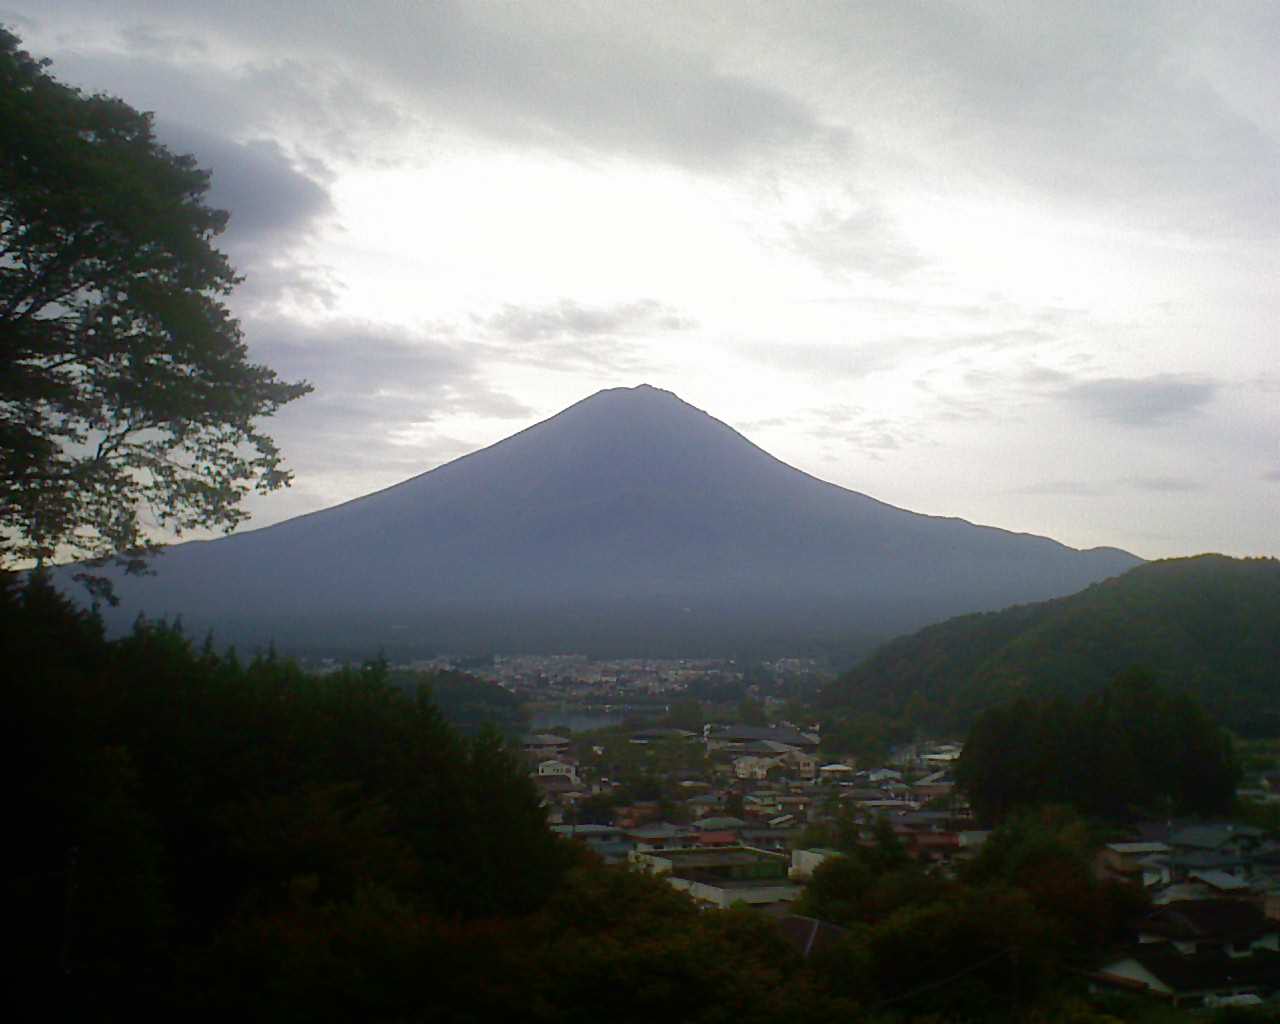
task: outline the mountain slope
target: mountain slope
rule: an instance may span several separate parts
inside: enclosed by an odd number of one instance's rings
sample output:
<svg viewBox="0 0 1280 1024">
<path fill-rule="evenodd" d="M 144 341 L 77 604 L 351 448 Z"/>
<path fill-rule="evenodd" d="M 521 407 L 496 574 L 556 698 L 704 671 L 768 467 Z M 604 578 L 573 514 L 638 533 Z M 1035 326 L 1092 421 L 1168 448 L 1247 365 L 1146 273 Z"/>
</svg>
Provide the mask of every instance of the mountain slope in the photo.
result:
<svg viewBox="0 0 1280 1024">
<path fill-rule="evenodd" d="M 1242 732 L 1271 732 L 1280 727 L 1280 560 L 1201 556 L 1148 563 L 1068 597 L 989 613 L 958 617 L 892 641 L 825 689 L 820 700 L 829 709 L 849 708 L 898 715 L 910 704 L 934 726 L 962 728 L 985 708 L 1018 694 L 1077 697 L 1098 691 L 1123 670 L 1138 665 L 1148 668 L 1168 687 L 1191 692 L 1223 723 Z"/>
<path fill-rule="evenodd" d="M 260 644 L 272 637 L 288 648 L 323 636 L 329 644 L 423 649 L 584 650 L 599 653 L 681 653 L 808 650 L 855 635 L 864 643 L 953 614 L 1067 593 L 1139 562 L 1114 548 L 1080 552 L 1043 538 L 910 513 L 812 477 L 771 457 L 724 424 L 663 391 L 643 386 L 601 392 L 501 442 L 377 493 L 275 526 L 215 541 L 176 546 L 158 560 L 156 577 L 119 581 L 123 618 L 181 614 L 190 629 L 216 628 L 219 637 Z"/>
</svg>

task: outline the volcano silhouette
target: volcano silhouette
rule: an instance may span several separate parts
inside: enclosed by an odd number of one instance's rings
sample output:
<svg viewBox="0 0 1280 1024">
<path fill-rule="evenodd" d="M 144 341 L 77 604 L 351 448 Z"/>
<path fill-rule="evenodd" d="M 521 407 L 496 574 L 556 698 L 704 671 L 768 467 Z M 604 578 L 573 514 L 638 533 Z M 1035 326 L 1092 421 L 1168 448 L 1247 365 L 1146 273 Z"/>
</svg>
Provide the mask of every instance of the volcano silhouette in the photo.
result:
<svg viewBox="0 0 1280 1024">
<path fill-rule="evenodd" d="M 141 611 L 152 618 L 181 616 L 190 634 L 213 630 L 217 641 L 353 654 L 506 651 L 665 655 L 803 653 L 826 648 L 855 651 L 881 639 L 949 616 L 1068 594 L 1139 564 L 1140 559 L 1117 549 L 1076 550 L 1049 539 L 909 512 L 811 476 L 776 459 L 724 424 L 668 392 L 644 385 L 601 391 L 528 429 L 402 483 L 329 509 L 223 539 L 176 545 L 155 561 L 155 576 L 116 579 L 121 605 L 107 616 L 117 628 Z"/>
</svg>

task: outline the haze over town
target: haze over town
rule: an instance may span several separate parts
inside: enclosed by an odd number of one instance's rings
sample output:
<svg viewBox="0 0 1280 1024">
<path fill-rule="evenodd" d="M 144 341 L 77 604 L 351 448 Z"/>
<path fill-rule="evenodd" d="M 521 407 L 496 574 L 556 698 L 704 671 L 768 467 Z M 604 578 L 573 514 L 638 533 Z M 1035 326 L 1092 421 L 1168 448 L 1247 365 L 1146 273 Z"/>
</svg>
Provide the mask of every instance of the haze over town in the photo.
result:
<svg viewBox="0 0 1280 1024">
<path fill-rule="evenodd" d="M 269 424 L 298 477 L 291 491 L 255 499 L 253 525 L 266 525 L 389 485 L 513 433 L 603 387 L 648 383 L 677 392 L 793 466 L 905 508 L 1050 536 L 1074 546 L 1116 545 L 1146 558 L 1214 550 L 1237 555 L 1278 554 L 1274 515 L 1280 492 L 1280 377 L 1275 368 L 1280 83 L 1273 62 L 1280 12 L 1274 4 L 782 5 L 214 4 L 19 0 L 0 8 L 0 18 L 65 81 L 155 111 L 158 134 L 214 172 L 211 202 L 233 212 L 224 246 L 246 280 L 232 299 L 254 358 L 317 387 Z"/>
</svg>

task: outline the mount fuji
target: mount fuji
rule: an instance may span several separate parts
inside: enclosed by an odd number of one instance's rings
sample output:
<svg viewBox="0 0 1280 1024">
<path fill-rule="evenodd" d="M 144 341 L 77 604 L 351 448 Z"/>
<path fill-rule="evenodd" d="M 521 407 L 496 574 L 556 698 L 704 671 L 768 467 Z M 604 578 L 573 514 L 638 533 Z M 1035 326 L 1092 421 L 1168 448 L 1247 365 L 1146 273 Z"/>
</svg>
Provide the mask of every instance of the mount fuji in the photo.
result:
<svg viewBox="0 0 1280 1024">
<path fill-rule="evenodd" d="M 644 386 L 600 391 L 529 429 L 401 483 L 329 509 L 221 539 L 175 545 L 154 561 L 154 576 L 114 576 L 120 606 L 107 612 L 108 628 L 121 629 L 140 611 L 152 618 L 181 616 L 189 634 L 257 648 L 273 641 L 282 651 L 348 654 L 506 651 L 668 655 L 862 652 L 879 640 L 950 616 L 1065 595 L 1139 564 L 1139 558 L 1114 548 L 1075 550 L 1050 539 L 905 511 L 814 477 L 777 460 L 728 426 L 666 391 Z"/>
</svg>

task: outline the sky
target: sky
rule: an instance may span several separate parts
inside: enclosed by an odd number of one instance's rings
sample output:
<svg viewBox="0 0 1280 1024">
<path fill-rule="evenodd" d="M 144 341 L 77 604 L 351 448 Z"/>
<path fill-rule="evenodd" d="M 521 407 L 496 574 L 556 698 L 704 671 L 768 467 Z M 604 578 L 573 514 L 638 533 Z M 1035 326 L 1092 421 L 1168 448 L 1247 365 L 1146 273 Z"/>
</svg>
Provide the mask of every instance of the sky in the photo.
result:
<svg viewBox="0 0 1280 1024">
<path fill-rule="evenodd" d="M 1053 537 L 1074 547 L 1119 546 L 1148 559 L 1191 554 L 1280 555 L 1280 70 L 1280 5 L 1273 2 L 825 2 L 468 3 L 167 0 L 0 0 L 0 19 L 61 81 L 153 111 L 158 138 L 212 171 L 210 203 L 232 212 L 220 244 L 245 279 L 231 300 L 254 360 L 316 387 L 269 422 L 296 478 L 290 490 L 252 499 L 252 526 L 262 526 L 388 486 L 520 430 L 601 389 L 646 383 L 673 391 L 795 467 L 903 508 Z"/>
</svg>

